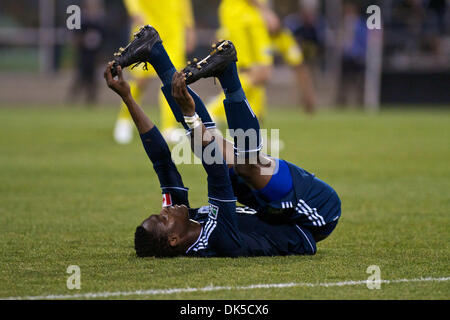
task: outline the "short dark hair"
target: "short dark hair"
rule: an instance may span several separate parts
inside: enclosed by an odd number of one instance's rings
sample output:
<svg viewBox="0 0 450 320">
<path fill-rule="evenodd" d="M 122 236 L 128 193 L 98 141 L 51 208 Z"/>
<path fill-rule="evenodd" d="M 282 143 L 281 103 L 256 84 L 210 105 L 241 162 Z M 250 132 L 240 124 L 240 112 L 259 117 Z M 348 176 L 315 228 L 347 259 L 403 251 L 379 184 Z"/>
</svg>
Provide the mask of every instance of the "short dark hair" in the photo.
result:
<svg viewBox="0 0 450 320">
<path fill-rule="evenodd" d="M 169 245 L 167 237 L 163 234 L 155 232 L 150 232 L 141 226 L 137 226 L 135 234 L 135 247 L 136 253 L 138 257 L 172 257 L 177 255 L 177 252 Z"/>
</svg>

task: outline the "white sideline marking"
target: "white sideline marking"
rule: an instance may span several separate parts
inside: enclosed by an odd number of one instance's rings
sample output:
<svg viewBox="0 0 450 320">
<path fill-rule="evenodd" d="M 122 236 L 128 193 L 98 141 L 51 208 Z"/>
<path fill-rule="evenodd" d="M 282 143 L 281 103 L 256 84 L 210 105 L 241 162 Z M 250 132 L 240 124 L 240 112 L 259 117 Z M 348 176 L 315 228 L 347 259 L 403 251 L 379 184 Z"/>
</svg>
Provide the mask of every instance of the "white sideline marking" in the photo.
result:
<svg viewBox="0 0 450 320">
<path fill-rule="evenodd" d="M 83 299 L 96 298 L 121 297 L 132 296 L 163 295 L 168 295 L 180 293 L 202 292 L 240 290 L 264 289 L 277 288 L 306 287 L 337 287 L 363 285 L 367 283 L 367 280 L 360 280 L 358 281 L 348 281 L 324 283 L 294 283 L 296 282 L 273 284 L 257 284 L 245 286 L 210 286 L 199 288 L 183 288 L 161 289 L 157 289 L 141 290 L 125 292 L 108 292 L 90 293 L 66 295 L 27 296 L 19 297 L 12 297 L 0 298 L 0 300 L 48 300 L 85 298 Z M 402 283 L 413 282 L 440 282 L 449 281 L 450 277 L 444 277 L 438 278 L 426 277 L 428 278 L 405 279 L 383 280 L 378 281 L 382 284 Z"/>
</svg>

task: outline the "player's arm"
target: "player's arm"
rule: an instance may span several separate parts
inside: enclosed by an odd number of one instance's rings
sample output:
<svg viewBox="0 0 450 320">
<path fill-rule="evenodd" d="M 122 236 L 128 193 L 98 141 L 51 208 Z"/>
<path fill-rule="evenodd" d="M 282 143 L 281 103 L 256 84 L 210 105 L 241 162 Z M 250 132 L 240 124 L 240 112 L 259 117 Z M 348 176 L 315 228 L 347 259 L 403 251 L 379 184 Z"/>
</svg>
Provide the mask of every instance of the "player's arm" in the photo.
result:
<svg viewBox="0 0 450 320">
<path fill-rule="evenodd" d="M 185 121 L 191 129 L 192 147 L 194 151 L 202 160 L 203 165 L 208 175 L 208 194 L 209 198 L 216 198 L 228 201 L 235 201 L 234 193 L 232 188 L 227 166 L 222 155 L 221 144 L 217 145 L 215 136 L 208 130 L 207 130 L 195 112 L 195 104 L 194 100 L 187 89 L 183 73 L 176 72 L 173 77 L 172 86 L 172 95 L 179 106 L 182 113 L 185 118 Z M 210 161 L 205 160 L 205 148 L 211 146 L 212 153 L 208 153 L 211 157 Z M 195 145 L 201 142 L 201 149 Z M 216 156 L 216 152 L 221 153 Z"/>
<path fill-rule="evenodd" d="M 215 124 L 211 120 L 206 108 L 198 95 L 188 87 L 186 87 L 183 76 L 175 74 L 171 86 L 166 86 L 162 88 L 163 92 L 171 107 L 173 113 L 178 122 L 182 123 L 185 129 L 189 129 L 185 121 L 184 116 L 190 117 L 197 112 L 200 117 L 204 122 L 197 132 L 201 129 L 208 134 L 202 134 L 205 145 L 209 144 L 214 137 L 215 142 L 221 147 L 222 155 L 223 155 L 228 166 L 231 167 L 234 165 L 234 154 L 233 143 L 224 139 L 220 133 L 210 128 L 215 128 Z"/>
<path fill-rule="evenodd" d="M 124 80 L 121 67 L 117 67 L 117 79 L 113 78 L 111 73 L 112 61 L 107 67 L 104 74 L 108 87 L 118 94 L 126 105 L 138 130 L 145 150 L 152 163 L 159 180 L 163 194 L 170 194 L 170 204 L 182 204 L 189 206 L 187 189 L 184 186 L 181 176 L 171 158 L 170 149 L 158 129 L 145 113 L 141 107 L 136 103 L 131 94 L 129 84 Z"/>
<path fill-rule="evenodd" d="M 192 136 L 195 132 L 200 132 L 202 135 L 202 147 L 205 147 L 214 140 L 213 136 L 206 129 L 200 118 L 196 117 L 195 107 L 195 103 L 192 97 L 189 93 L 186 85 L 184 76 L 181 72 L 176 72 L 173 77 L 172 84 L 172 95 L 175 101 L 176 101 L 187 124 L 190 127 Z"/>
<path fill-rule="evenodd" d="M 229 178 L 229 173 L 227 169 L 222 172 L 222 168 L 233 167 L 239 175 L 243 177 L 250 185 L 257 189 L 261 189 L 266 186 L 273 173 L 274 167 L 274 160 L 267 156 L 261 154 L 258 158 L 257 163 L 253 164 L 246 163 L 237 165 L 234 150 L 234 145 L 229 141 L 218 135 L 213 135 L 211 131 L 206 129 L 202 122 L 198 122 L 198 126 L 190 132 L 193 137 L 191 147 L 196 154 L 195 137 L 202 139 L 202 148 L 204 148 L 214 141 L 220 149 L 221 157 L 224 155 L 226 165 L 204 165 L 208 174 L 220 173 L 214 181 L 224 181 L 217 184 L 221 186 L 217 188 L 217 194 L 221 195 L 226 194 L 228 199 L 235 198 L 228 195 L 234 195 Z M 195 116 L 195 103 L 193 98 L 187 89 L 184 77 L 181 73 L 175 73 L 172 82 L 172 95 L 184 117 L 191 117 Z M 225 172 L 226 178 L 223 178 L 222 173 Z M 244 113 L 248 110 L 246 106 Z M 199 157 L 203 159 L 202 154 Z M 203 153 L 203 150 L 198 151 Z"/>
<path fill-rule="evenodd" d="M 122 70 L 120 66 L 117 67 L 117 72 L 118 74 L 117 79 L 113 78 L 111 71 L 112 66 L 114 62 L 109 62 L 104 74 L 108 87 L 118 94 L 126 105 L 140 134 L 143 134 L 151 130 L 155 125 L 148 117 L 140 106 L 136 103 L 131 94 L 130 87 L 128 83 L 124 80 Z"/>
<path fill-rule="evenodd" d="M 228 256 L 241 256 L 245 247 L 236 220 L 236 201 L 232 187 L 227 166 L 222 156 L 214 136 L 209 132 L 201 122 L 193 123 L 189 123 L 189 118 L 187 122 L 191 130 L 194 153 L 196 152 L 196 144 L 200 143 L 199 138 L 201 134 L 201 155 L 202 163 L 208 177 L 208 195 L 210 206 L 208 218 L 215 227 L 216 223 L 219 231 L 214 244 L 214 248 L 219 255 Z M 195 117 L 195 103 L 186 86 L 184 74 L 175 72 L 172 83 L 172 95 L 179 106 L 184 117 Z M 206 150 L 210 146 L 213 150 L 211 154 L 215 161 L 208 161 L 205 156 Z M 218 153 L 218 158 L 214 157 L 214 153 Z"/>
</svg>

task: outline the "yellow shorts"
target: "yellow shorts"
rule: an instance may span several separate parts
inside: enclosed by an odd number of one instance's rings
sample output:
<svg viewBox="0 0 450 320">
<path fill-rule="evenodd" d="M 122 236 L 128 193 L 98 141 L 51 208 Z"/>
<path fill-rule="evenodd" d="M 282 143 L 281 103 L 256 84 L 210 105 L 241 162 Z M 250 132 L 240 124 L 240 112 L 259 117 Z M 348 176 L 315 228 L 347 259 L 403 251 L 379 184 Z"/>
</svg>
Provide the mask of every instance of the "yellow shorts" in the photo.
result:
<svg viewBox="0 0 450 320">
<path fill-rule="evenodd" d="M 235 45 L 237 50 L 238 64 L 239 68 L 248 68 L 254 65 L 261 65 L 268 66 L 273 63 L 272 45 L 270 36 L 265 23 L 258 9 L 257 9 L 244 0 L 222 0 L 219 9 L 219 16 L 221 27 L 217 33 L 218 38 L 231 40 Z"/>
</svg>

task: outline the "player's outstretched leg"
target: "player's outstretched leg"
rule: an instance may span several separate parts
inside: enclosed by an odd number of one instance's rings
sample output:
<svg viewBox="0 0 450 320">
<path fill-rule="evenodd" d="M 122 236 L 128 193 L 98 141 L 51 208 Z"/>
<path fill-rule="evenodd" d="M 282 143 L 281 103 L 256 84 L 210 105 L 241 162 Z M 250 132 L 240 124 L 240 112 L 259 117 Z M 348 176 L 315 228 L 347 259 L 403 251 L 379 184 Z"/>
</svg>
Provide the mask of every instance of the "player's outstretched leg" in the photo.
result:
<svg viewBox="0 0 450 320">
<path fill-rule="evenodd" d="M 218 77 L 226 97 L 224 104 L 228 126 L 232 133 L 234 140 L 235 155 L 239 158 L 253 158 L 258 155 L 262 148 L 262 143 L 260 135 L 260 125 L 257 117 L 253 111 L 246 97 L 240 82 L 237 69 L 235 62 L 230 62 L 225 70 Z"/>
<path fill-rule="evenodd" d="M 177 104 L 171 94 L 171 88 L 172 78 L 176 70 L 167 53 L 162 43 L 162 41 L 156 29 L 147 24 L 139 30 L 135 35 L 135 39 L 128 44 L 126 48 L 122 49 L 116 54 L 114 66 L 120 65 L 123 68 L 132 65 L 135 67 L 140 64 L 144 64 L 144 68 L 146 68 L 146 64 L 150 63 L 153 67 L 161 80 L 163 84 L 162 90 L 176 119 L 188 130 L 188 126 L 184 123 L 184 118 Z M 196 93 L 189 88 L 188 89 L 194 100 L 196 105 L 196 111 L 202 120 L 203 124 L 208 128 L 214 127 L 215 125 L 208 113 L 205 106 Z"/>
<path fill-rule="evenodd" d="M 192 65 L 188 65 L 183 71 L 186 78 L 186 83 L 191 83 L 201 78 L 218 77 L 226 97 L 224 103 L 228 126 L 234 139 L 234 143 L 235 153 L 238 158 L 249 158 L 257 155 L 262 148 L 262 142 L 260 136 L 260 126 L 257 118 L 250 106 L 247 100 L 239 78 L 236 63 L 236 49 L 231 41 L 225 40 L 214 45 L 214 49 L 208 56 Z"/>
</svg>

